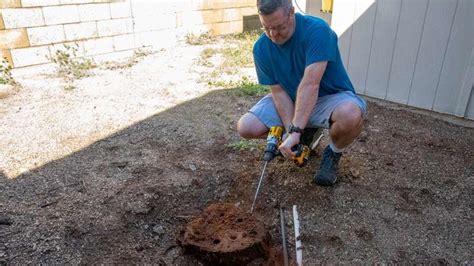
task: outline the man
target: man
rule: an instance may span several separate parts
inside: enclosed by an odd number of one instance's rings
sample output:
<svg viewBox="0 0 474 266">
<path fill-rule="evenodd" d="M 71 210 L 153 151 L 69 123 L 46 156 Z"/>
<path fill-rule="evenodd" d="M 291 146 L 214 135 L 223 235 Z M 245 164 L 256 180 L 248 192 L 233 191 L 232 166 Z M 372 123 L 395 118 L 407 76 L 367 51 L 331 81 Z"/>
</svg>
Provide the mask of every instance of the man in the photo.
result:
<svg viewBox="0 0 474 266">
<path fill-rule="evenodd" d="M 290 149 L 299 143 L 301 135 L 306 127 L 316 127 L 329 128 L 331 143 L 325 148 L 320 168 L 315 174 L 314 182 L 319 185 L 329 186 L 335 184 L 337 177 L 337 166 L 343 151 L 361 133 L 363 117 L 366 111 L 366 102 L 356 95 L 352 84 L 343 66 L 337 44 L 337 36 L 324 21 L 318 18 L 296 14 L 290 0 L 257 0 L 257 6 L 261 23 L 265 32 L 255 43 L 253 51 L 257 75 L 260 84 L 269 85 L 272 93 L 263 98 L 247 113 L 240 118 L 237 127 L 240 136 L 246 138 L 265 138 L 270 127 L 279 125 L 284 127 L 287 133 L 279 149 L 284 157 L 291 158 L 296 155 Z"/>
</svg>

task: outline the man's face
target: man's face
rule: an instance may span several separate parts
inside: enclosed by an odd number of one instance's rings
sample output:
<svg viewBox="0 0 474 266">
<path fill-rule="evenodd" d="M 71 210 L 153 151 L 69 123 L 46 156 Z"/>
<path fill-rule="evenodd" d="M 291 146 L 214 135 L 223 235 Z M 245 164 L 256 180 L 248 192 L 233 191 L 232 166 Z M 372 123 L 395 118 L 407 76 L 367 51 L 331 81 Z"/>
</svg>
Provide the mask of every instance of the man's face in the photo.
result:
<svg viewBox="0 0 474 266">
<path fill-rule="evenodd" d="M 267 15 L 260 14 L 259 17 L 264 30 L 266 34 L 274 43 L 279 44 L 283 44 L 290 39 L 295 29 L 295 23 L 294 8 L 292 8 L 288 11 L 286 11 L 282 8 L 278 8 L 276 11 L 271 14 Z"/>
</svg>

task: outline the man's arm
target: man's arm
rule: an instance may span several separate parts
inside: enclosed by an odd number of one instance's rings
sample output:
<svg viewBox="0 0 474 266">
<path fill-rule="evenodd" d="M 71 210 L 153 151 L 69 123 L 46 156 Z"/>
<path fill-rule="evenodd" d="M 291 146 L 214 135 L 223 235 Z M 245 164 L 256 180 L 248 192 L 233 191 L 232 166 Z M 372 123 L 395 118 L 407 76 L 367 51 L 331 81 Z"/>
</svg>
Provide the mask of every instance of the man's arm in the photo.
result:
<svg viewBox="0 0 474 266">
<path fill-rule="evenodd" d="M 299 85 L 297 92 L 297 96 L 295 110 L 292 121 L 293 125 L 303 129 L 307 123 L 318 98 L 319 89 L 319 85 L 327 65 L 327 61 L 313 63 L 306 67 L 303 78 Z M 294 132 L 289 135 L 279 148 L 281 153 L 286 157 L 293 157 L 296 153 L 291 151 L 291 148 L 299 143 L 301 134 Z M 289 125 L 284 120 L 285 126 L 288 130 Z"/>
<path fill-rule="evenodd" d="M 294 105 L 290 97 L 289 96 L 279 84 L 275 85 L 270 86 L 273 100 L 274 103 L 278 113 L 287 131 L 288 131 L 288 127 L 292 121 L 294 116 Z"/>
</svg>

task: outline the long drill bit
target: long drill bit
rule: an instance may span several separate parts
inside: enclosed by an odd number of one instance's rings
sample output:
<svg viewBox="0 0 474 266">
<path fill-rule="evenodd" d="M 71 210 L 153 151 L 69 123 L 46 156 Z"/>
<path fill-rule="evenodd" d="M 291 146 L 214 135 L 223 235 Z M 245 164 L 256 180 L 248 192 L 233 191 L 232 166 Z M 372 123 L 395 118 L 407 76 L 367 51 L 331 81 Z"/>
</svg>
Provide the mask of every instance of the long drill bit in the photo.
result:
<svg viewBox="0 0 474 266">
<path fill-rule="evenodd" d="M 254 208 L 256 201 L 260 188 L 263 178 L 268 161 L 266 161 L 264 165 L 264 167 L 260 177 L 256 192 L 254 198 L 251 208 L 251 213 L 253 213 Z"/>
</svg>

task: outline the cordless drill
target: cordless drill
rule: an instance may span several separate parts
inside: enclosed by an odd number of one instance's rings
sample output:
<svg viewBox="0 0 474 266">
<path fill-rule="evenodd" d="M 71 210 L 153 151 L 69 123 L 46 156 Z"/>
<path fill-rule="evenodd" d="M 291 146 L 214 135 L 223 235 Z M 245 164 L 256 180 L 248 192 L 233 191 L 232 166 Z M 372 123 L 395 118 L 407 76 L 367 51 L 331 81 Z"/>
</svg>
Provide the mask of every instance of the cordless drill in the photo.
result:
<svg viewBox="0 0 474 266">
<path fill-rule="evenodd" d="M 263 160 L 267 162 L 271 161 L 275 157 L 281 155 L 278 148 L 282 141 L 283 128 L 279 126 L 274 126 L 270 128 L 267 138 L 267 143 L 266 148 L 264 152 Z M 298 144 L 292 148 L 292 152 L 293 151 L 297 152 L 294 159 L 294 163 L 298 166 L 304 166 L 304 165 L 308 159 L 309 154 L 310 150 L 306 145 Z"/>
<path fill-rule="evenodd" d="M 279 151 L 279 146 L 282 142 L 282 138 L 283 128 L 279 126 L 275 126 L 270 128 L 267 138 L 267 143 L 263 158 L 265 162 L 263 168 L 257 187 L 251 208 L 251 213 L 253 212 L 257 198 L 262 182 L 267 165 L 273 158 L 281 154 Z M 292 148 L 292 151 L 296 151 L 296 155 L 294 159 L 294 163 L 298 166 L 303 166 L 307 160 L 309 153 L 309 147 L 299 144 Z"/>
</svg>

